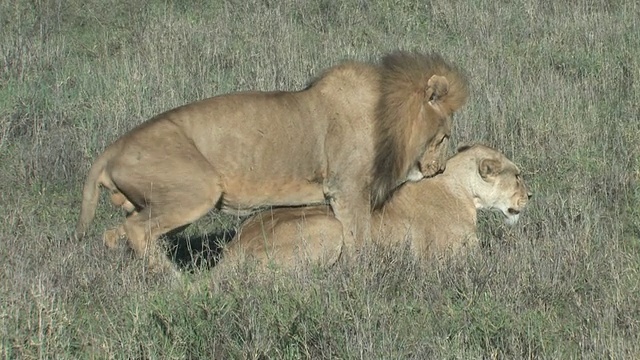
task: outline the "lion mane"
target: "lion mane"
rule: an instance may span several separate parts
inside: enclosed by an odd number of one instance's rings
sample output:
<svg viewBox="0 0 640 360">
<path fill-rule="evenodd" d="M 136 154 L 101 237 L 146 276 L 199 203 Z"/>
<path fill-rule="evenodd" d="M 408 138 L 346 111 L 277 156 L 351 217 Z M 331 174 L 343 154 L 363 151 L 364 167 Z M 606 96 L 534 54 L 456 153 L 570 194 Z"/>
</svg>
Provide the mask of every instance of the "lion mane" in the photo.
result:
<svg viewBox="0 0 640 360">
<path fill-rule="evenodd" d="M 154 248 L 155 241 L 164 234 L 192 223 L 214 208 L 232 214 L 247 215 L 263 208 L 328 204 L 343 227 L 343 236 L 347 251 L 370 237 L 370 216 L 372 209 L 384 203 L 395 187 L 406 181 L 433 175 L 444 167 L 447 140 L 450 135 L 452 114 L 464 104 L 468 91 L 463 75 L 438 55 L 398 52 L 385 57 L 380 65 L 350 61 L 331 67 L 302 91 L 242 92 L 215 96 L 166 111 L 135 127 L 106 148 L 94 162 L 84 183 L 82 206 L 75 233 L 76 239 L 82 239 L 95 215 L 100 185 L 108 190 L 113 204 L 123 209 L 127 215 L 123 225 L 103 232 L 104 244 L 112 248 L 120 238 L 125 238 L 138 257 L 147 257 L 152 268 L 166 268 L 168 260 Z"/>
<path fill-rule="evenodd" d="M 440 111 L 449 117 L 466 103 L 468 96 L 468 83 L 462 71 L 447 63 L 439 54 L 433 53 L 424 55 L 419 53 L 397 52 L 383 58 L 381 70 L 381 97 L 376 109 L 377 120 L 375 129 L 377 141 L 371 198 L 373 208 L 378 209 L 384 204 L 397 186 L 399 180 L 403 178 L 423 153 L 426 142 L 420 138 L 421 132 L 416 128 L 428 123 L 426 117 L 431 116 L 424 109 L 425 99 L 430 102 L 438 101 Z M 436 175 L 432 173 L 425 176 Z"/>
</svg>

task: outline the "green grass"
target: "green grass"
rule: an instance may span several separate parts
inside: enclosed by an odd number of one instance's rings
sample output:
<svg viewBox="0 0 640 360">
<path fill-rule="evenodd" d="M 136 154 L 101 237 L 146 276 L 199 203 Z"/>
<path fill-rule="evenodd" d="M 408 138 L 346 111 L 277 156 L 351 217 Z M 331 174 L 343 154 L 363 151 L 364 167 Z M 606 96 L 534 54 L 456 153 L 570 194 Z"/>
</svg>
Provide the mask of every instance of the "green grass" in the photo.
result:
<svg viewBox="0 0 640 360">
<path fill-rule="evenodd" d="M 640 6 L 627 1 L 499 2 L 485 0 L 417 2 L 380 0 L 344 3 L 327 1 L 153 1 L 144 5 L 121 1 L 9 1 L 0 2 L 0 354 L 4 358 L 395 358 L 640 358 L 640 73 Z M 211 270 L 202 264 L 216 232 L 235 226 L 235 218 L 212 213 L 177 237 L 181 252 L 195 250 L 200 256 L 180 283 L 147 277 L 127 250 L 105 251 L 99 238 L 103 230 L 123 217 L 102 200 L 89 237 L 80 244 L 69 239 L 79 210 L 82 181 L 97 154 L 124 132 L 161 111 L 205 97 L 238 90 L 298 90 L 322 70 L 344 59 L 374 60 L 396 48 L 440 52 L 467 71 L 472 87 L 470 102 L 455 118 L 454 143 L 484 142 L 502 150 L 521 167 L 535 196 L 516 229 L 505 228 L 497 217 L 484 214 L 479 221 L 483 250 L 460 261 L 429 268 L 416 263 L 406 249 L 368 249 L 356 263 L 340 263 L 332 269 L 303 269 L 259 275 L 249 265 L 215 285 Z"/>
</svg>

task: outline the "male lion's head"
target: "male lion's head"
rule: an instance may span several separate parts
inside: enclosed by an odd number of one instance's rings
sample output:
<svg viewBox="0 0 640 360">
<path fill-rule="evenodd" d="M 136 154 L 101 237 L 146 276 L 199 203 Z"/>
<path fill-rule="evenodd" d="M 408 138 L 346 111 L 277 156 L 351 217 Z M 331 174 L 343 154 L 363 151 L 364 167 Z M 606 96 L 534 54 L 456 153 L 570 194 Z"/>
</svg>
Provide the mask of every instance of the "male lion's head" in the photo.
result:
<svg viewBox="0 0 640 360">
<path fill-rule="evenodd" d="M 477 176 L 471 180 L 470 188 L 472 188 L 476 208 L 500 211 L 505 217 L 505 222 L 511 226 L 518 221 L 520 213 L 524 209 L 532 195 L 525 183 L 519 168 L 502 153 L 486 146 L 480 145 L 472 146 L 463 146 L 458 149 L 458 154 L 465 152 L 473 152 L 474 165 L 477 169 Z"/>
<path fill-rule="evenodd" d="M 424 109 L 422 135 L 428 140 L 425 144 L 426 148 L 423 151 L 423 155 L 418 164 L 420 170 L 424 177 L 431 177 L 443 171 L 445 166 L 448 155 L 447 151 L 452 128 L 452 117 L 454 109 L 448 108 L 452 105 L 443 101 L 449 92 L 450 87 L 449 82 L 445 76 L 433 75 L 427 83 L 427 88 L 425 96 L 428 100 Z M 430 119 L 439 126 L 436 127 L 430 127 L 426 125 Z"/>
<path fill-rule="evenodd" d="M 379 209 L 397 185 L 407 180 L 415 181 L 422 177 L 416 175 L 421 173 L 423 177 L 430 177 L 444 170 L 447 157 L 448 142 L 451 135 L 453 113 L 464 105 L 468 97 L 468 83 L 462 72 L 446 62 L 437 54 L 426 55 L 402 52 L 397 52 L 384 58 L 381 69 L 381 96 L 377 109 L 376 130 L 377 142 L 372 189 L 372 206 Z"/>
</svg>

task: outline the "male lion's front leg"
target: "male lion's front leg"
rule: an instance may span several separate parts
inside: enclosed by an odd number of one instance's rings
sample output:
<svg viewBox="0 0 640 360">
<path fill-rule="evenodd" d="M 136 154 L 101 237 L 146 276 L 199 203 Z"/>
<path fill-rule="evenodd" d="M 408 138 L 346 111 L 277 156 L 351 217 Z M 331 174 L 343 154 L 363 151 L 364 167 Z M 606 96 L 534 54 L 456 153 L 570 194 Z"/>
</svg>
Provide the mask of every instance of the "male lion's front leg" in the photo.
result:
<svg viewBox="0 0 640 360">
<path fill-rule="evenodd" d="M 344 244 L 343 249 L 347 256 L 352 256 L 371 238 L 371 213 L 369 205 L 369 200 L 362 197 L 332 197 L 330 201 L 330 204 L 337 220 L 341 222 L 343 226 L 343 240 Z"/>
</svg>

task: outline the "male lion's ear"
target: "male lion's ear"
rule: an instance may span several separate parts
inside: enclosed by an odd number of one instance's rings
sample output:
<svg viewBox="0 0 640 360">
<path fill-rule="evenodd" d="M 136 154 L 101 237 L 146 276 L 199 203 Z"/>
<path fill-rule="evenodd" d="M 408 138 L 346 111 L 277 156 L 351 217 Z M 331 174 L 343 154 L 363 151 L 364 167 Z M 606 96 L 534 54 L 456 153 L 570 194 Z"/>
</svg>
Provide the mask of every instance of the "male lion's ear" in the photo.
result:
<svg viewBox="0 0 640 360">
<path fill-rule="evenodd" d="M 449 90 L 449 83 L 446 77 L 438 75 L 433 75 L 427 82 L 426 96 L 431 103 L 437 101 L 447 94 Z"/>
<path fill-rule="evenodd" d="M 486 180 L 488 178 L 499 174 L 502 168 L 501 163 L 499 160 L 488 158 L 486 158 L 480 161 L 478 170 L 481 177 Z"/>
</svg>

